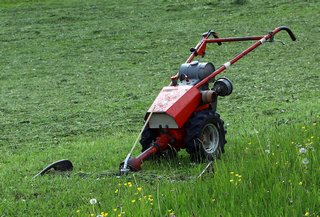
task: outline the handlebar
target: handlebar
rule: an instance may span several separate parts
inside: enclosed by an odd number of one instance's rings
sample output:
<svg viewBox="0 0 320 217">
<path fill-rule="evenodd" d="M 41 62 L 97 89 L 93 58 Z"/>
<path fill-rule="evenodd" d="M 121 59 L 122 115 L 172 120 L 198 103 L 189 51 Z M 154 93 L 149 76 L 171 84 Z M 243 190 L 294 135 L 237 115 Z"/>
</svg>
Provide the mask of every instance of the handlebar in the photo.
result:
<svg viewBox="0 0 320 217">
<path fill-rule="evenodd" d="M 279 27 L 278 27 L 272 31 L 272 33 L 273 35 L 280 31 L 284 30 L 288 33 L 292 40 L 292 41 L 296 41 L 296 37 L 295 36 L 289 27 L 285 26 L 281 26 Z"/>
</svg>

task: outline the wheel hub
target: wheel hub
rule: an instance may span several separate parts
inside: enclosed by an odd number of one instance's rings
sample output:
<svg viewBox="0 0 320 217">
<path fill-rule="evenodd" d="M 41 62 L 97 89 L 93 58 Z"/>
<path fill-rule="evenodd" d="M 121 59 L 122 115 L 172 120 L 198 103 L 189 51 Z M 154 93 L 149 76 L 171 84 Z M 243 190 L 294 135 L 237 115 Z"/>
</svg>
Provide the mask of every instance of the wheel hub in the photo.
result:
<svg viewBox="0 0 320 217">
<path fill-rule="evenodd" d="M 202 136 L 202 144 L 204 149 L 206 153 L 211 154 L 212 154 L 218 149 L 219 145 L 219 132 L 217 128 L 214 124 L 210 123 L 203 127 Z"/>
</svg>

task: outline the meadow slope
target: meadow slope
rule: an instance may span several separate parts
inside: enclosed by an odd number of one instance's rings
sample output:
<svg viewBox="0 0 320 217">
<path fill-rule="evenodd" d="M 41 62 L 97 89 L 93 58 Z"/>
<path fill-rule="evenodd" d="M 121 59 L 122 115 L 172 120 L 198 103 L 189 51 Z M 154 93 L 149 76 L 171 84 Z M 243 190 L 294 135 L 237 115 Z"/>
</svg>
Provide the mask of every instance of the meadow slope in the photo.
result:
<svg viewBox="0 0 320 217">
<path fill-rule="evenodd" d="M 248 1 L 229 0 L 200 1 L 146 0 L 142 1 L 76 0 L 1 0 L 0 8 L 0 216 L 233 216 L 320 216 L 320 150 L 319 49 L 320 3 L 316 1 Z M 141 172 L 118 178 L 115 176 L 119 164 L 127 154 L 141 129 L 145 112 L 159 92 L 190 54 L 189 49 L 196 45 L 202 33 L 210 29 L 217 31 L 221 37 L 233 36 L 262 35 L 281 25 L 288 25 L 296 35 L 298 41 L 292 42 L 286 33 L 278 33 L 275 43 L 266 43 L 234 65 L 223 74 L 233 81 L 234 90 L 231 96 L 219 99 L 218 111 L 225 122 L 228 129 L 226 151 L 222 158 L 214 163 L 214 173 L 205 174 L 202 179 L 196 178 L 207 164 L 191 164 L 186 151 L 180 151 L 178 159 L 172 161 L 146 162 Z M 214 62 L 216 68 L 249 46 L 251 42 L 209 45 L 204 61 Z M 50 162 L 65 158 L 73 161 L 74 171 L 62 174 L 54 173 L 35 179 L 34 175 Z M 98 199 L 96 204 L 89 204 L 92 198 Z"/>
</svg>

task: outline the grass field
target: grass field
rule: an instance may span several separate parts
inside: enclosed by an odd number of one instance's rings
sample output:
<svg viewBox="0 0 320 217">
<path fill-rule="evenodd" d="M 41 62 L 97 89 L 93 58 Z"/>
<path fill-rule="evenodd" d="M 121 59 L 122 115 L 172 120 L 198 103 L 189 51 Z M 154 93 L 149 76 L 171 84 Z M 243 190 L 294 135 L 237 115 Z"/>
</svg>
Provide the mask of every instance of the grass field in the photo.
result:
<svg viewBox="0 0 320 217">
<path fill-rule="evenodd" d="M 229 0 L 200 1 L 148 0 L 140 1 L 66 0 L 0 0 L 0 216 L 201 216 L 320 216 L 320 150 L 319 49 L 320 1 L 269 1 Z M 142 126 L 144 114 L 159 92 L 189 55 L 189 48 L 195 46 L 203 32 L 213 28 L 222 37 L 233 36 L 262 35 L 281 25 L 288 25 L 297 36 L 297 42 L 292 42 L 286 33 L 279 33 L 275 39 L 285 42 L 285 47 L 279 42 L 265 44 L 231 67 L 224 75 L 233 81 L 235 92 L 219 101 L 218 109 L 228 128 L 226 151 L 222 158 L 214 163 L 214 173 L 205 174 L 201 179 L 196 178 L 207 164 L 192 164 L 186 152 L 182 150 L 175 161 L 145 162 L 141 172 L 117 178 L 118 166 L 128 153 Z M 209 46 L 204 61 L 210 61 L 219 66 L 249 46 L 250 42 Z M 51 173 L 43 177 L 33 178 L 44 166 L 59 159 L 70 159 L 74 164 L 74 170 L 69 173 Z"/>
</svg>

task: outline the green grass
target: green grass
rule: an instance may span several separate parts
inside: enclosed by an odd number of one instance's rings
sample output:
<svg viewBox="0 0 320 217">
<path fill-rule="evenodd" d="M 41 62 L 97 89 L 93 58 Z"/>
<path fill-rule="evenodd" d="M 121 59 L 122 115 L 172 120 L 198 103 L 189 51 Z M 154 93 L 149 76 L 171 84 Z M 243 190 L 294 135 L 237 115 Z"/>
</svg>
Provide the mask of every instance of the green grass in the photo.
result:
<svg viewBox="0 0 320 217">
<path fill-rule="evenodd" d="M 319 117 L 319 60 L 318 41 L 320 18 L 319 12 L 320 4 L 316 1 L 200 1 L 104 1 L 100 0 L 82 1 L 37 1 L 0 1 L 0 174 L 0 216 L 87 216 L 107 211 L 110 216 L 117 216 L 121 211 L 126 212 L 121 216 L 172 216 L 172 211 L 177 216 L 289 216 L 320 216 Z M 205 174 L 201 180 L 197 178 L 206 165 L 191 164 L 185 151 L 180 151 L 177 161 L 146 162 L 141 172 L 119 178 L 115 176 L 120 162 L 125 158 L 142 126 L 144 114 L 162 87 L 168 84 L 170 76 L 174 74 L 189 55 L 189 48 L 196 44 L 201 33 L 211 28 L 218 32 L 221 37 L 264 34 L 280 25 L 288 25 L 297 36 L 297 41 L 293 43 L 285 33 L 278 34 L 275 38 L 286 43 L 266 43 L 230 68 L 224 75 L 233 80 L 234 90 L 232 95 L 219 101 L 218 109 L 228 128 L 226 152 L 214 165 L 215 174 Z M 204 61 L 210 61 L 219 66 L 251 44 L 245 42 L 209 46 Z M 64 158 L 71 159 L 75 166 L 74 171 L 68 174 L 52 174 L 36 179 L 31 178 L 48 163 Z M 96 198 L 99 203 L 93 206 L 89 203 L 90 198 Z M 306 148 L 307 153 L 299 154 L 300 148 Z M 302 163 L 304 157 L 310 162 L 306 165 Z"/>
</svg>

